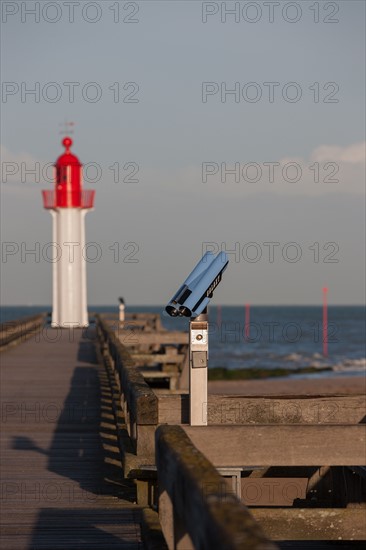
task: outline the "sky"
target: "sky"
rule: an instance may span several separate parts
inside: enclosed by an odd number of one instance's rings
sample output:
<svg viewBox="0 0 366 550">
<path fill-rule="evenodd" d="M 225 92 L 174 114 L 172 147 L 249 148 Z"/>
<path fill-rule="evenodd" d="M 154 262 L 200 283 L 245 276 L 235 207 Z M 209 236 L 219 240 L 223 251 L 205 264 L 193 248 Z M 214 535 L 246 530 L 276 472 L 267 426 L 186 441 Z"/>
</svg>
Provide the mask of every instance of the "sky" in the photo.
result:
<svg viewBox="0 0 366 550">
<path fill-rule="evenodd" d="M 47 257 L 47 246 L 52 240 L 51 215 L 42 207 L 41 190 L 54 188 L 50 166 L 62 152 L 63 121 L 74 121 L 73 150 L 84 165 L 84 187 L 96 190 L 95 210 L 86 216 L 88 301 L 92 305 L 115 304 L 122 294 L 129 305 L 166 304 L 205 251 L 228 251 L 230 263 L 212 301 L 217 304 L 321 304 L 323 286 L 328 286 L 330 304 L 360 304 L 364 302 L 365 264 L 365 5 L 364 1 L 310 2 L 286 2 L 112 1 L 2 2 L 1 25 L 1 174 L 1 304 L 6 305 L 50 305 L 52 293 L 52 264 Z"/>
</svg>

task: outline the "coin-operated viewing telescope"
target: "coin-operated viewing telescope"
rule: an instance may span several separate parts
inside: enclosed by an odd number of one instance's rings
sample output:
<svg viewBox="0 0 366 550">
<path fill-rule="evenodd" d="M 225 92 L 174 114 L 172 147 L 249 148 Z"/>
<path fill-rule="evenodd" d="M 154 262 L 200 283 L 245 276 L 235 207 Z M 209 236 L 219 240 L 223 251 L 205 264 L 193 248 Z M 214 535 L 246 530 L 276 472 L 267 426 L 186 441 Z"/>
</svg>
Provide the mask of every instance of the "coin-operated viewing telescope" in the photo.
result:
<svg viewBox="0 0 366 550">
<path fill-rule="evenodd" d="M 172 317 L 180 316 L 191 317 L 195 318 L 204 311 L 213 295 L 215 289 L 221 281 L 222 275 L 228 264 L 228 259 L 225 252 L 221 252 L 216 256 L 211 252 L 207 252 L 198 263 L 166 307 L 165 311 Z"/>
<path fill-rule="evenodd" d="M 190 317 L 189 344 L 189 361 L 190 421 L 190 425 L 207 425 L 207 379 L 208 357 L 208 321 L 207 308 L 214 291 L 222 279 L 222 275 L 228 264 L 228 257 L 224 251 L 215 256 L 212 252 L 207 252 L 198 263 L 165 308 L 166 312 L 173 317 L 181 316 Z"/>
</svg>

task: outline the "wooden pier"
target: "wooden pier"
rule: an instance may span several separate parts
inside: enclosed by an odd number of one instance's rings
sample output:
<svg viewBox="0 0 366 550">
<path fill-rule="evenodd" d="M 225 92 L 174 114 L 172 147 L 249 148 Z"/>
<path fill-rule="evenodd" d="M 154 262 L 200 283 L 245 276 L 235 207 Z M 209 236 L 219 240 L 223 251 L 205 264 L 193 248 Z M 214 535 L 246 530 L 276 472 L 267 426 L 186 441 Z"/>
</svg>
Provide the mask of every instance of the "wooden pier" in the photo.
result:
<svg viewBox="0 0 366 550">
<path fill-rule="evenodd" d="M 57 330 L 45 325 L 45 317 L 37 317 L 3 330 L 0 343 L 6 349 L 1 355 L 2 432 L 1 437 L 2 514 L 1 519 L 2 547 L 11 549 L 96 548 L 199 549 L 271 550 L 277 548 L 356 549 L 366 540 L 365 501 L 366 404 L 364 395 L 338 396 L 242 396 L 208 395 L 208 427 L 189 426 L 188 363 L 187 358 L 188 334 L 164 330 L 156 314 L 130 314 L 122 324 L 114 315 L 96 315 L 96 324 L 87 329 Z"/>
<path fill-rule="evenodd" d="M 114 419 L 111 413 L 111 393 L 103 366 L 98 364 L 93 329 L 58 330 L 49 328 L 27 334 L 23 322 L 22 343 L 2 353 L 0 359 L 2 415 L 1 432 L 1 549 L 41 549 L 112 548 L 137 549 L 143 548 L 141 529 L 141 507 L 134 503 L 136 499 L 133 485 L 123 480 Z M 11 333 L 15 335 L 17 331 L 12 327 Z"/>
</svg>

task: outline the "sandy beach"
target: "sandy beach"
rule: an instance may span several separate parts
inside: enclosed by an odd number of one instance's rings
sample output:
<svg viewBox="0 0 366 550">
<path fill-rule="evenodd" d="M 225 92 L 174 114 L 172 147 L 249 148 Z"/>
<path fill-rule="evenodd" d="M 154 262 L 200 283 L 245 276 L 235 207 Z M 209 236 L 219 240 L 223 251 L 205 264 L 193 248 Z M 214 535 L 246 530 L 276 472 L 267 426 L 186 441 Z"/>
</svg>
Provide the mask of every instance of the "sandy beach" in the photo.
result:
<svg viewBox="0 0 366 550">
<path fill-rule="evenodd" d="M 366 396 L 366 375 L 359 376 L 332 378 L 294 380 L 292 379 L 280 379 L 229 381 L 210 381 L 208 384 L 208 392 L 212 394 L 241 395 L 246 395 L 250 396 L 257 395 L 327 395 L 341 395 L 362 394 Z"/>
</svg>

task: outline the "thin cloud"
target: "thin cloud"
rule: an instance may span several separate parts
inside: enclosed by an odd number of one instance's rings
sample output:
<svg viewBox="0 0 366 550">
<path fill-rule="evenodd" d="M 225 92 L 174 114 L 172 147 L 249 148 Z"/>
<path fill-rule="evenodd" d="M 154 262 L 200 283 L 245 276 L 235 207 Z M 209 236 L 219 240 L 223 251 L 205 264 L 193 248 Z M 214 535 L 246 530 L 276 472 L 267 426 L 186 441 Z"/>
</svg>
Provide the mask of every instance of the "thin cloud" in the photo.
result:
<svg viewBox="0 0 366 550">
<path fill-rule="evenodd" d="M 314 150 L 311 156 L 312 160 L 320 162 L 328 161 L 341 162 L 355 164 L 364 164 L 366 160 L 366 142 L 360 142 L 344 147 L 333 145 L 321 145 Z"/>
<path fill-rule="evenodd" d="M 342 146 L 321 144 L 311 152 L 308 158 L 297 156 L 285 156 L 281 158 L 258 159 L 255 164 L 248 159 L 218 159 L 212 160 L 209 169 L 213 172 L 206 175 L 202 184 L 204 167 L 189 167 L 178 177 L 188 182 L 194 181 L 201 183 L 202 188 L 208 190 L 214 194 L 236 197 L 265 193 L 272 193 L 287 196 L 301 196 L 308 197 L 335 194 L 363 194 L 365 190 L 365 142 Z M 186 189 L 190 191 L 193 187 L 187 185 Z M 238 171 L 233 169 L 239 164 Z"/>
</svg>

